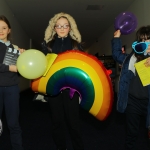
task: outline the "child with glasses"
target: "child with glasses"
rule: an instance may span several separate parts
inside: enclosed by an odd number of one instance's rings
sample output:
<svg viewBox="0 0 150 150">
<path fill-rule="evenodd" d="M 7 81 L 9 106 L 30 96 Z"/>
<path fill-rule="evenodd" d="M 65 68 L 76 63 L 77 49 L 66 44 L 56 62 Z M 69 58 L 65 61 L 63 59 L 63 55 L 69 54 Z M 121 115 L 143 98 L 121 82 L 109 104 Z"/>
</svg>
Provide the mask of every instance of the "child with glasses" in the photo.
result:
<svg viewBox="0 0 150 150">
<path fill-rule="evenodd" d="M 146 26 L 139 28 L 137 32 L 136 33 L 135 41 L 132 45 L 133 50 L 130 54 L 122 53 L 121 49 L 122 47 L 121 40 L 120 35 L 121 37 L 121 33 L 119 29 L 114 33 L 114 37 L 111 42 L 112 46 L 112 54 L 114 59 L 120 64 L 122 64 L 122 69 L 120 74 L 119 89 L 118 93 L 117 110 L 122 113 L 126 113 L 127 134 L 126 136 L 125 149 L 128 150 L 135 150 L 136 148 L 136 141 L 138 136 L 140 121 L 141 117 L 144 117 L 146 121 L 146 127 L 150 129 L 150 85 L 146 86 L 143 86 L 140 79 L 134 66 L 135 63 L 140 61 L 144 59 L 147 59 L 145 65 L 146 67 L 150 66 L 150 60 L 149 56 L 150 52 L 150 26 Z"/>
<path fill-rule="evenodd" d="M 65 150 L 67 149 L 66 142 L 65 133 L 65 129 L 64 124 L 66 119 L 67 122 L 65 123 L 67 123 L 73 147 L 76 150 L 84 150 L 83 145 L 81 133 L 80 129 L 79 108 L 79 96 L 77 92 L 76 91 L 72 99 L 70 98 L 69 94 L 70 90 L 69 89 L 65 89 L 62 91 L 57 95 L 55 96 L 47 96 L 46 98 L 49 104 L 50 108 L 50 112 L 52 123 L 52 136 L 58 150 Z M 81 36 L 79 32 L 75 21 L 73 17 L 68 14 L 64 13 L 59 13 L 55 15 L 54 16 L 54 17 L 50 19 L 48 27 L 46 28 L 44 41 L 42 44 L 42 52 L 46 55 L 49 53 L 54 53 L 58 54 L 64 52 L 68 50 L 82 50 L 81 45 Z"/>
</svg>

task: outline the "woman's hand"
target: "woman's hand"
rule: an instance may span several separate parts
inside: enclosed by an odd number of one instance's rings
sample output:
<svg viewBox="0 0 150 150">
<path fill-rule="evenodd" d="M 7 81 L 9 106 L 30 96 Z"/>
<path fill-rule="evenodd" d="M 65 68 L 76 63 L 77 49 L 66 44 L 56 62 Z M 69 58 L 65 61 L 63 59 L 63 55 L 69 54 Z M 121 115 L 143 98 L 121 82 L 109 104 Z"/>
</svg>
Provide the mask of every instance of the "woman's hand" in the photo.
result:
<svg viewBox="0 0 150 150">
<path fill-rule="evenodd" d="M 114 32 L 114 37 L 120 37 L 121 35 L 121 34 L 120 30 L 118 30 Z"/>
<path fill-rule="evenodd" d="M 17 66 L 15 65 L 9 65 L 9 71 L 13 72 L 17 72 Z"/>
<path fill-rule="evenodd" d="M 21 52 L 19 53 L 22 53 L 26 50 L 25 49 L 19 48 L 17 49 Z"/>
<path fill-rule="evenodd" d="M 150 67 L 150 57 L 148 58 L 147 58 L 145 63 L 144 63 L 146 67 Z"/>
</svg>

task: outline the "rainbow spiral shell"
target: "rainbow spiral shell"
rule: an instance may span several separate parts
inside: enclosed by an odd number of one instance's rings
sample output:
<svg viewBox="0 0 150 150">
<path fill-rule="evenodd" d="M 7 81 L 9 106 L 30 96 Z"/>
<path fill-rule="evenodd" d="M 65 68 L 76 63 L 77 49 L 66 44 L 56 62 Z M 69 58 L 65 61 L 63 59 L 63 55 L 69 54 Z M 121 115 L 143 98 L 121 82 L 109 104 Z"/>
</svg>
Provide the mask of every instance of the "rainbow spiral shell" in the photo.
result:
<svg viewBox="0 0 150 150">
<path fill-rule="evenodd" d="M 86 110 L 95 117 L 100 120 L 104 120 L 108 117 L 110 113 L 112 108 L 113 98 L 113 91 L 111 79 L 109 75 L 110 75 L 110 70 L 107 70 L 101 62 L 94 56 L 87 54 L 87 53 L 76 50 L 69 50 L 58 55 L 54 54 L 48 54 L 49 57 L 52 56 L 51 62 L 49 62 L 50 66 L 46 74 L 46 75 L 32 81 L 31 87 L 33 91 L 45 94 L 54 95 L 58 94 L 64 87 L 74 89 L 80 94 L 81 99 L 80 106 Z"/>
</svg>

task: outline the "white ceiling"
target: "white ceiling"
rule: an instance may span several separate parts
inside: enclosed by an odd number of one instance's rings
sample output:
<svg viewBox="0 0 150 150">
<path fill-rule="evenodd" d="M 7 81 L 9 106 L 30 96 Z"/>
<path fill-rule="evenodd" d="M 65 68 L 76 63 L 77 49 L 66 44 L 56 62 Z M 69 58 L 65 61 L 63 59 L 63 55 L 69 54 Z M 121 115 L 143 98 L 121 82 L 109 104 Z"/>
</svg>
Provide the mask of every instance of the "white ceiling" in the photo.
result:
<svg viewBox="0 0 150 150">
<path fill-rule="evenodd" d="M 34 45 L 37 46 L 34 48 L 40 48 L 39 46 L 42 41 L 43 41 L 44 37 L 44 33 L 50 19 L 55 14 L 60 12 L 64 12 L 68 13 L 73 16 L 77 23 L 78 27 L 79 30 L 82 36 L 82 40 L 84 43 L 85 41 L 87 46 L 89 46 L 94 42 L 95 42 L 98 37 L 114 23 L 115 17 L 121 13 L 127 10 L 127 8 L 136 0 L 5 0 L 8 5 L 12 11 L 14 15 L 20 23 L 23 28 L 27 34 L 32 40 Z M 91 9 L 93 10 L 88 10 Z"/>
</svg>

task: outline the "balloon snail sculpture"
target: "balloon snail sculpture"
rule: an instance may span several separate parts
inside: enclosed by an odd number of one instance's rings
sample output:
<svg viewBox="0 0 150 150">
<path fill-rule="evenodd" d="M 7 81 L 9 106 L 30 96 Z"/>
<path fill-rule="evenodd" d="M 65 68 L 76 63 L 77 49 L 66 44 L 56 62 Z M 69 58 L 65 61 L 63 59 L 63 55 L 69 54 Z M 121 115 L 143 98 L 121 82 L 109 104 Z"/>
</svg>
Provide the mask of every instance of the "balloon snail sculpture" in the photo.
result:
<svg viewBox="0 0 150 150">
<path fill-rule="evenodd" d="M 33 91 L 45 94 L 52 95 L 50 96 L 56 95 L 62 90 L 68 88 L 70 89 L 70 97 L 72 97 L 74 93 L 74 92 L 78 92 L 80 97 L 80 104 L 82 108 L 86 110 L 95 117 L 99 120 L 105 120 L 109 115 L 111 111 L 113 102 L 113 91 L 111 79 L 109 75 L 111 74 L 111 70 L 107 70 L 104 66 L 102 62 L 100 61 L 94 56 L 87 54 L 87 53 L 76 50 L 70 50 L 57 55 L 55 54 L 49 54 L 46 56 L 48 63 L 47 68 L 45 72 L 42 76 L 33 80 L 32 79 L 31 87 Z M 21 68 L 20 70 L 20 74 L 22 72 Z M 19 61 L 17 61 L 19 65 Z"/>
</svg>

